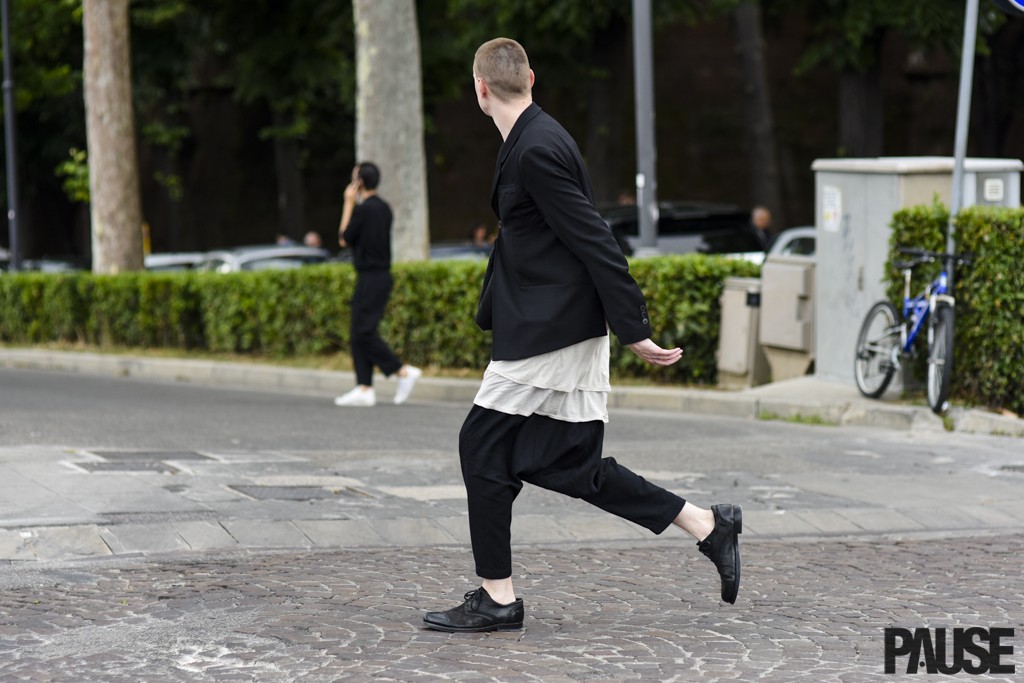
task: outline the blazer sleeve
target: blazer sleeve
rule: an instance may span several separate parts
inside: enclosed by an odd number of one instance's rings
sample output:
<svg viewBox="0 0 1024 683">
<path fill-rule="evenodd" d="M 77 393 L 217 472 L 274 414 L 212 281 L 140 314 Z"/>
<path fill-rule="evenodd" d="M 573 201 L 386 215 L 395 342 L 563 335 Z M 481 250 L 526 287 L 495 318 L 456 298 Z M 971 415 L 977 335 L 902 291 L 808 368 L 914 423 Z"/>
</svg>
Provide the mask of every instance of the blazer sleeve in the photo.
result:
<svg viewBox="0 0 1024 683">
<path fill-rule="evenodd" d="M 547 224 L 559 239 L 585 266 L 602 302 L 607 321 L 622 344 L 630 344 L 650 337 L 652 333 L 644 296 L 628 269 L 628 264 L 611 231 L 582 187 L 580 179 L 563 151 L 548 145 L 535 145 L 523 149 L 519 157 L 520 175 L 524 187 L 533 199 Z"/>
<path fill-rule="evenodd" d="M 493 296 L 492 283 L 494 256 L 495 248 L 491 254 L 488 261 L 481 291 L 478 301 L 478 306 L 475 318 L 475 322 L 481 330 L 488 331 L 493 330 Z"/>
</svg>

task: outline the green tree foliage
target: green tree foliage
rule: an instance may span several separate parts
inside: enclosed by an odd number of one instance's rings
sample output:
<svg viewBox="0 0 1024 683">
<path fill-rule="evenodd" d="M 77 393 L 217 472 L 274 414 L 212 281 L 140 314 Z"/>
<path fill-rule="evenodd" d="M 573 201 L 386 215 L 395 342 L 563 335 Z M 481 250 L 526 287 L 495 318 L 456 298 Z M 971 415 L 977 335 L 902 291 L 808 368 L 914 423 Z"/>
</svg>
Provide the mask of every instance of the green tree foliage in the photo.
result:
<svg viewBox="0 0 1024 683">
<path fill-rule="evenodd" d="M 286 124 L 265 129 L 264 135 L 303 138 L 308 134 L 316 107 L 328 108 L 321 115 L 337 115 L 339 106 L 350 113 L 354 110 L 354 45 L 351 4 L 346 2 L 324 2 L 320 0 L 252 0 L 245 2 L 230 0 L 210 0 L 201 3 L 202 11 L 208 16 L 217 54 L 227 64 L 223 76 L 229 80 L 239 101 L 248 104 L 263 102 L 272 109 L 285 113 Z"/>
<path fill-rule="evenodd" d="M 881 42 L 889 31 L 896 31 L 916 46 L 924 48 L 944 47 L 955 51 L 960 42 L 963 23 L 964 4 L 962 0 L 937 0 L 933 2 L 921 2 L 913 0 L 764 0 L 765 9 L 776 16 L 800 12 L 810 24 L 809 38 L 797 68 L 800 73 L 822 64 L 836 71 L 848 69 L 863 72 L 877 64 Z"/>
<path fill-rule="evenodd" d="M 959 214 L 956 221 L 957 253 L 972 254 L 974 264 L 956 269 L 954 284 L 956 300 L 952 397 L 971 403 L 1009 409 L 1018 414 L 1024 414 L 1024 307 L 1024 273 L 1019 265 L 1024 257 L 1024 211 L 1018 209 L 983 207 L 970 207 Z M 949 211 L 945 206 L 935 203 L 929 206 L 916 206 L 901 210 L 894 215 L 887 272 L 889 277 L 888 296 L 893 302 L 903 302 L 903 273 L 893 267 L 892 263 L 906 259 L 898 250 L 901 246 L 944 252 Z M 939 272 L 940 264 L 928 264 L 915 269 L 911 291 L 915 295 Z M 916 370 L 922 374 L 927 353 L 921 335 Z"/>
<path fill-rule="evenodd" d="M 40 186 L 52 181 L 54 170 L 68 159 L 70 148 L 85 149 L 85 124 L 82 94 L 82 73 L 83 47 L 81 24 L 81 0 L 22 0 L 12 4 L 10 32 L 15 83 L 15 104 L 18 115 L 18 151 L 21 158 L 33 161 L 19 165 L 23 199 L 34 197 Z M 0 191 L 7 193 L 5 184 Z"/>
</svg>

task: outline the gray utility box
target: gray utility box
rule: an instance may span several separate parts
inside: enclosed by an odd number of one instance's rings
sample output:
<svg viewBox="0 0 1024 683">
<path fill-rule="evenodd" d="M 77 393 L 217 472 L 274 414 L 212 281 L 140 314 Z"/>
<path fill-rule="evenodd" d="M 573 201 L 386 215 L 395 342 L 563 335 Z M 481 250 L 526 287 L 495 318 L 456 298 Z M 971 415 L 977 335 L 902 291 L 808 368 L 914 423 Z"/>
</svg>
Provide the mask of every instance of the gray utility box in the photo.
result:
<svg viewBox="0 0 1024 683">
<path fill-rule="evenodd" d="M 814 318 L 815 258 L 806 256 L 769 256 L 762 269 L 761 284 L 761 311 L 759 341 L 768 360 L 773 382 L 807 375 L 815 356 Z"/>
<path fill-rule="evenodd" d="M 864 316 L 874 302 L 884 298 L 884 266 L 888 253 L 892 216 L 899 209 L 915 205 L 930 204 L 936 196 L 948 206 L 952 187 L 953 158 L 949 157 L 893 157 L 869 159 L 818 159 L 813 164 L 816 185 L 815 220 L 817 231 L 815 285 L 815 375 L 823 379 L 853 382 L 853 361 L 857 335 Z M 1019 159 L 965 159 L 964 206 L 979 204 L 1016 207 L 1020 205 L 1020 173 L 1024 166 Z"/>
<path fill-rule="evenodd" d="M 758 344 L 761 280 L 754 278 L 728 277 L 725 281 L 720 301 L 721 307 L 721 322 L 717 357 L 718 383 L 720 387 L 732 389 L 750 387 L 766 383 L 769 379 L 769 368 L 765 357 Z"/>
</svg>

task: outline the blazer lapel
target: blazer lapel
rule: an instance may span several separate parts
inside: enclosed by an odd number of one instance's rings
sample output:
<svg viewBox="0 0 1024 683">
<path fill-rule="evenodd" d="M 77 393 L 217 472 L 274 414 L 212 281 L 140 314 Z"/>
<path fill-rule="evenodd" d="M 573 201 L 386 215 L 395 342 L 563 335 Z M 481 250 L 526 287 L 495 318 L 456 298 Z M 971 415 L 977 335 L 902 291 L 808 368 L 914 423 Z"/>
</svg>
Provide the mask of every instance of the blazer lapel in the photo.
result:
<svg viewBox="0 0 1024 683">
<path fill-rule="evenodd" d="M 497 196 L 497 187 L 501 171 L 504 164 L 526 126 L 543 110 L 536 104 L 532 103 L 523 112 L 517 120 L 499 151 L 492 182 L 491 204 L 496 216 L 498 213 Z"/>
</svg>

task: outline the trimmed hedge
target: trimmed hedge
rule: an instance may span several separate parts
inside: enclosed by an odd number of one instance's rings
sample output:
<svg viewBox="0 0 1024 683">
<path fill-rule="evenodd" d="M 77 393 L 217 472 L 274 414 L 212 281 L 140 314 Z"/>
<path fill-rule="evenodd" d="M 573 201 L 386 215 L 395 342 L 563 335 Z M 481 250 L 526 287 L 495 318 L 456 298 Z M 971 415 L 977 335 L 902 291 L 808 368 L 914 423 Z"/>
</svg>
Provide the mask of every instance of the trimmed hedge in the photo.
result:
<svg viewBox="0 0 1024 683">
<path fill-rule="evenodd" d="M 130 273 L 119 275 L 17 273 L 0 276 L 0 342 L 24 344 L 64 341 L 104 346 L 159 347 L 262 354 L 274 357 L 332 353 L 349 348 L 350 303 L 356 276 L 350 264 L 332 264 L 291 270 L 230 274 L 204 273 Z M 758 276 L 758 265 L 715 256 L 689 255 L 632 260 L 630 269 L 647 296 L 656 341 L 664 346 L 679 345 L 686 351 L 681 362 L 670 368 L 653 368 L 616 343 L 612 348 L 612 367 L 618 376 L 647 377 L 665 382 L 714 383 L 720 314 L 719 300 L 726 276 Z M 484 269 L 484 263 L 452 261 L 395 265 L 395 287 L 381 328 L 382 334 L 403 358 L 417 365 L 483 369 L 490 355 L 490 336 L 477 328 L 473 320 Z"/>
<path fill-rule="evenodd" d="M 951 396 L 967 402 L 1024 414 L 1024 268 L 1024 209 L 972 207 L 960 212 L 955 223 L 956 252 L 974 255 L 974 265 L 957 268 L 954 279 L 954 294 L 957 300 L 954 328 L 954 368 Z M 937 203 L 900 210 L 894 215 L 887 269 L 890 281 L 887 291 L 891 300 L 902 307 L 903 276 L 892 264 L 905 258 L 896 251 L 901 247 L 913 247 L 944 252 L 948 209 Z M 940 271 L 939 263 L 916 268 L 911 287 L 914 295 Z M 921 334 L 920 358 L 926 357 L 926 352 Z"/>
</svg>

